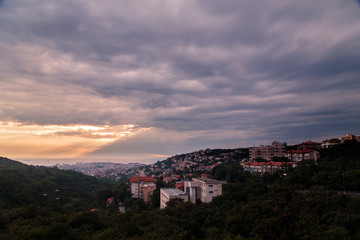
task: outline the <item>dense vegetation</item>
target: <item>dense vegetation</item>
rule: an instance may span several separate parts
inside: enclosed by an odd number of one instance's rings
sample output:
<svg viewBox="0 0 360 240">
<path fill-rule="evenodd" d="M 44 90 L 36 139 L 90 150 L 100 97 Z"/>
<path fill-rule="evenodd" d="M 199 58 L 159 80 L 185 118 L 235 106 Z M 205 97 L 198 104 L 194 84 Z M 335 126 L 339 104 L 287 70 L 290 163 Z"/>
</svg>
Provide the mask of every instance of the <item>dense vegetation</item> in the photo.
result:
<svg viewBox="0 0 360 240">
<path fill-rule="evenodd" d="M 349 142 L 332 149 L 322 150 L 320 162 L 306 161 L 301 163 L 295 168 L 284 169 L 273 175 L 261 175 L 244 172 L 238 162 L 221 165 L 213 169 L 211 173 L 214 178 L 227 180 L 228 184 L 224 185 L 223 195 L 215 198 L 210 204 L 198 204 L 170 202 L 164 210 L 157 209 L 158 203 L 146 205 L 140 200 L 130 199 L 126 184 L 113 186 L 95 179 L 78 173 L 38 167 L 32 167 L 12 162 L 4 165 L 1 159 L 0 172 L 1 193 L 0 232 L 0 239 L 337 239 L 360 239 L 360 197 L 354 193 L 360 190 L 360 145 L 356 142 Z M 106 208 L 106 198 L 113 195 L 130 208 L 128 213 L 119 213 L 115 202 Z M 51 200 L 51 195 L 62 194 L 61 199 L 56 201 Z M 153 198 L 158 199 L 158 190 Z M 48 194 L 47 198 L 43 198 L 44 193 Z M 92 208 L 99 209 L 92 212 Z"/>
</svg>

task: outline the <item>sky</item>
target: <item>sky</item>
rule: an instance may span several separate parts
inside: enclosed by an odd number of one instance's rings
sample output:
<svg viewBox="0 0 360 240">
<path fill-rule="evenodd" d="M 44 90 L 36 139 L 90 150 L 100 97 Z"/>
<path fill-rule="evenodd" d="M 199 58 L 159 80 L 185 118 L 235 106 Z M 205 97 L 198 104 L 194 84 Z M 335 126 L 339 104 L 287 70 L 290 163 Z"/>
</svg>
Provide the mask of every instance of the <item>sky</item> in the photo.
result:
<svg viewBox="0 0 360 240">
<path fill-rule="evenodd" d="M 278 0 L 136 0 L 71 1 L 67 0 L 0 0 L 0 155 L 14 159 L 79 158 L 95 160 L 108 159 L 125 162 L 154 162 L 170 156 L 206 148 L 237 148 L 263 144 L 268 145 L 275 140 L 293 145 L 309 139 L 319 141 L 332 137 L 340 137 L 350 133 L 360 136 L 360 9 L 358 0 L 304 0 L 300 1 Z"/>
</svg>

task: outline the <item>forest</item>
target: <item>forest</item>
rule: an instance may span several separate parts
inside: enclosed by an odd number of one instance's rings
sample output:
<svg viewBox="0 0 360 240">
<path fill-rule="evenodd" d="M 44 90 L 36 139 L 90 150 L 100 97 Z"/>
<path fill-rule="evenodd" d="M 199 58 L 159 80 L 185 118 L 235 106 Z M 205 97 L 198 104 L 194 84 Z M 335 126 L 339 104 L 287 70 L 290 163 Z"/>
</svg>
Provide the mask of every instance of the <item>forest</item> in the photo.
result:
<svg viewBox="0 0 360 240">
<path fill-rule="evenodd" d="M 271 175 L 245 172 L 237 161 L 217 166 L 210 172 L 211 177 L 228 181 L 223 187 L 223 195 L 217 197 L 210 203 L 201 203 L 195 204 L 171 200 L 165 209 L 159 210 L 159 188 L 167 186 L 164 182 L 158 181 L 152 204 L 148 205 L 139 199 L 132 199 L 126 183 L 114 183 L 70 171 L 64 171 L 53 168 L 30 166 L 4 158 L 0 158 L 0 239 L 155 239 L 281 239 L 360 239 L 360 144 L 353 140 L 332 148 L 322 150 L 319 162 L 309 161 L 300 162 L 296 168 L 285 168 Z M 128 207 L 127 213 L 120 213 L 118 207 L 119 202 Z M 109 197 L 114 197 L 112 204 L 106 204 Z"/>
</svg>

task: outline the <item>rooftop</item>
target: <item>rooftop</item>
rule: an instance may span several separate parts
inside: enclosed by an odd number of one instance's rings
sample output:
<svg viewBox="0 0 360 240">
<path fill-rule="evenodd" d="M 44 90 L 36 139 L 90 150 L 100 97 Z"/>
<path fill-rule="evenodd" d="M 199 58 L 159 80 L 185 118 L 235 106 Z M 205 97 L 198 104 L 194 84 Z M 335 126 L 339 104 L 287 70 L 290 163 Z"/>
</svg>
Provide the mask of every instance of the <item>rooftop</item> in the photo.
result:
<svg viewBox="0 0 360 240">
<path fill-rule="evenodd" d="M 193 178 L 193 180 L 202 182 L 212 184 L 222 184 L 226 183 L 225 181 L 215 180 L 217 179 L 205 178 Z"/>
<path fill-rule="evenodd" d="M 131 177 L 130 179 L 130 183 L 141 182 L 139 181 L 150 182 L 157 182 L 155 181 L 157 180 L 152 177 L 147 177 L 140 176 L 136 177 Z"/>
<path fill-rule="evenodd" d="M 182 195 L 186 195 L 188 194 L 176 188 L 161 188 L 161 190 L 165 192 L 170 196 L 177 196 Z"/>
</svg>

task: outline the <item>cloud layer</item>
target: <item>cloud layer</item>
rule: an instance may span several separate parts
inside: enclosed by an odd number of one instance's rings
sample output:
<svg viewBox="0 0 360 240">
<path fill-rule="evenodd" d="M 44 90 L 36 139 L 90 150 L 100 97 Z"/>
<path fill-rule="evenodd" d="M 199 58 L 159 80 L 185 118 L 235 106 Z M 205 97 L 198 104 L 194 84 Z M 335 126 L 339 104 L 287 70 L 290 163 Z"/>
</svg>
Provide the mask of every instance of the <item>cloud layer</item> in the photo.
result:
<svg viewBox="0 0 360 240">
<path fill-rule="evenodd" d="M 345 1 L 305 0 L 300 2 L 276 0 L 267 1 L 247 0 L 209 1 L 168 1 L 158 0 L 136 1 L 115 1 L 107 0 L 99 2 L 79 1 L 19 1 L 13 0 L 0 3 L 0 79 L 1 83 L 0 108 L 0 121 L 10 121 L 41 126 L 52 125 L 67 126 L 76 124 L 96 126 L 113 125 L 134 125 L 134 136 L 120 139 L 92 153 L 96 155 L 146 154 L 171 154 L 195 150 L 205 147 L 226 147 L 247 146 L 279 140 L 294 143 L 301 140 L 343 135 L 349 132 L 359 135 L 360 129 L 360 40 L 360 9 L 356 1 Z"/>
</svg>

